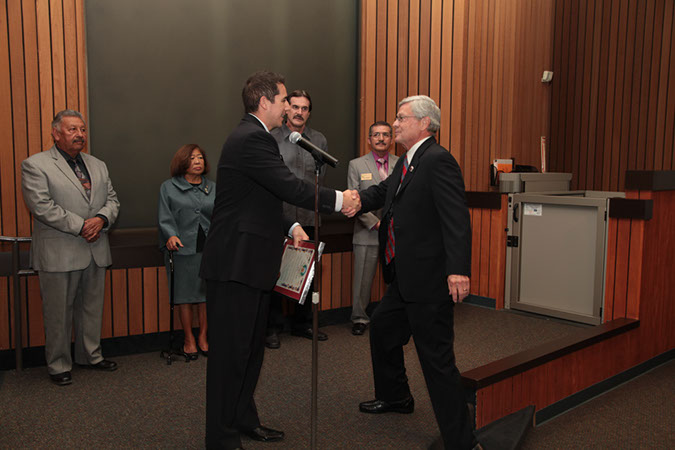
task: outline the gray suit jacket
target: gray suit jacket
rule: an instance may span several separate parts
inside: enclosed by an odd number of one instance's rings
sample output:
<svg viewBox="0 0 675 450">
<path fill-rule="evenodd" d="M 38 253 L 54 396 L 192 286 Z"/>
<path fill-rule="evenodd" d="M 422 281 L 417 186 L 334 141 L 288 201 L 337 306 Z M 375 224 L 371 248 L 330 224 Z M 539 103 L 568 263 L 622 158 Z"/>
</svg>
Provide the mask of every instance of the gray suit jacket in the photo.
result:
<svg viewBox="0 0 675 450">
<path fill-rule="evenodd" d="M 99 268 L 111 265 L 111 257 L 106 228 L 102 231 L 99 240 L 89 243 L 79 235 L 85 220 L 100 214 L 108 218 L 108 227 L 116 220 L 119 208 L 117 197 L 110 180 L 107 168 L 104 162 L 86 153 L 80 153 L 91 178 L 91 200 L 87 199 L 84 189 L 67 162 L 54 146 L 51 149 L 32 156 L 22 162 L 22 190 L 25 202 L 33 217 L 33 239 L 31 247 L 31 263 L 34 270 L 52 272 L 64 272 L 84 269 L 91 263 L 92 257 Z"/>
<path fill-rule="evenodd" d="M 371 152 L 363 156 L 350 161 L 348 169 L 348 189 L 355 189 L 359 191 L 365 190 L 371 186 L 379 184 L 381 181 L 375 160 Z M 381 219 L 381 210 L 378 210 L 357 216 L 355 222 L 353 236 L 353 244 L 364 245 L 378 245 L 378 231 L 371 228 Z M 399 158 L 393 154 L 389 154 L 388 175 L 390 175 Z"/>
</svg>

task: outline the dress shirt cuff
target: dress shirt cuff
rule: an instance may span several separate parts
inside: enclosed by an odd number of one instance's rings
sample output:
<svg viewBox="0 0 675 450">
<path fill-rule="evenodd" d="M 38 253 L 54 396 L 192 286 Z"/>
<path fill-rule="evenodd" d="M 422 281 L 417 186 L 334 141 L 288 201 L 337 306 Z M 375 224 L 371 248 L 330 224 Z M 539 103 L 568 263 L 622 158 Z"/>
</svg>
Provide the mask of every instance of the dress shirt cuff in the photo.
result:
<svg viewBox="0 0 675 450">
<path fill-rule="evenodd" d="M 290 228 L 288 232 L 288 236 L 291 237 L 293 236 L 293 231 L 296 227 L 300 225 L 298 222 L 295 222 Z"/>
<path fill-rule="evenodd" d="M 335 212 L 339 212 L 342 210 L 343 200 L 343 193 L 340 191 L 336 191 Z"/>
<path fill-rule="evenodd" d="M 101 214 L 98 214 L 95 216 L 101 218 L 104 222 L 103 228 L 107 228 L 109 224 L 107 217 Z"/>
</svg>

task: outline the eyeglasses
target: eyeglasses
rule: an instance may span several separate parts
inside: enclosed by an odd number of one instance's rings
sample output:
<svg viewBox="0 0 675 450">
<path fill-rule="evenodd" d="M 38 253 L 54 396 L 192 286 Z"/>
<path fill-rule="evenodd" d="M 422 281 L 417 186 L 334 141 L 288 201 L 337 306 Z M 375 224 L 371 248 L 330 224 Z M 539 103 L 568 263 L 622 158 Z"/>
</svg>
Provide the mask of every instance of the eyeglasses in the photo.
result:
<svg viewBox="0 0 675 450">
<path fill-rule="evenodd" d="M 374 132 L 376 133 L 371 133 L 369 136 L 377 138 L 381 137 L 386 138 L 387 138 L 391 137 L 391 133 L 387 132 Z"/>
<path fill-rule="evenodd" d="M 410 115 L 403 115 L 397 114 L 394 119 L 400 122 L 406 121 L 404 120 L 408 118 L 413 118 L 418 119 L 414 116 Z"/>
</svg>

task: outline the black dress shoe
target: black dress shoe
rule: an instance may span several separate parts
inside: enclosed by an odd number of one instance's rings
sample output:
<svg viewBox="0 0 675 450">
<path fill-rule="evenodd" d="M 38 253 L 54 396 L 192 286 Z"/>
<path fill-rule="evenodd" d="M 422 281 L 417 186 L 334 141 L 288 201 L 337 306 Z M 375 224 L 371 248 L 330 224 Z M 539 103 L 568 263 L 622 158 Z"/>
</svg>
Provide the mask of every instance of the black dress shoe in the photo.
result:
<svg viewBox="0 0 675 450">
<path fill-rule="evenodd" d="M 82 368 L 98 370 L 103 371 L 109 371 L 109 372 L 117 370 L 117 364 L 112 361 L 103 359 L 99 363 L 95 364 L 86 364 L 82 365 L 78 364 Z"/>
<path fill-rule="evenodd" d="M 355 335 L 363 335 L 366 329 L 368 324 L 364 323 L 354 323 L 352 329 L 352 334 Z"/>
<path fill-rule="evenodd" d="M 377 414 L 391 412 L 395 412 L 405 414 L 409 414 L 414 412 L 414 400 L 412 396 L 400 401 L 388 402 L 377 400 L 360 403 L 359 408 L 361 412 L 373 414 Z"/>
<path fill-rule="evenodd" d="M 296 329 L 291 331 L 291 335 L 297 336 L 304 337 L 308 339 L 313 339 L 313 331 L 311 327 L 301 329 Z M 326 334 L 319 330 L 317 332 L 317 337 L 318 341 L 325 341 L 329 338 Z"/>
<path fill-rule="evenodd" d="M 205 357 L 208 357 L 208 350 L 206 351 L 202 350 L 202 349 L 198 344 L 197 348 L 199 353 Z"/>
<path fill-rule="evenodd" d="M 272 349 L 276 349 L 280 348 L 280 341 L 279 337 L 277 333 L 273 333 L 267 336 L 266 335 L 266 339 L 265 343 L 266 347 Z"/>
<path fill-rule="evenodd" d="M 241 432 L 245 435 L 254 440 L 264 442 L 273 442 L 282 440 L 284 437 L 284 432 L 268 428 L 261 425 L 252 430 Z"/>
<path fill-rule="evenodd" d="M 61 386 L 63 386 L 71 384 L 72 382 L 71 372 L 68 371 L 56 374 L 50 374 L 49 376 L 51 381 L 55 384 Z"/>
</svg>

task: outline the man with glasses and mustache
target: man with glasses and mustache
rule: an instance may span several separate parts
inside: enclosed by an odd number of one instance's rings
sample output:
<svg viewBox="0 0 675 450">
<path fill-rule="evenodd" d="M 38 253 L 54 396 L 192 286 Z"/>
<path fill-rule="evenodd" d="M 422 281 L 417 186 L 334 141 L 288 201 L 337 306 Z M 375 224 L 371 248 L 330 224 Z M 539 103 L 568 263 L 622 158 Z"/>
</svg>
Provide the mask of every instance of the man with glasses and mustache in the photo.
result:
<svg viewBox="0 0 675 450">
<path fill-rule="evenodd" d="M 469 294 L 471 261 L 471 227 L 461 170 L 453 155 L 436 142 L 435 135 L 440 126 L 440 109 L 430 97 L 419 95 L 402 99 L 394 124 L 395 141 L 406 149 L 387 180 L 360 192 L 363 212 L 384 208 L 379 232 L 384 278 L 389 285 L 380 303 L 373 314 L 370 329 L 370 341 L 375 393 L 375 400 L 359 403 L 360 412 L 374 414 L 394 412 L 407 414 L 414 412 L 414 402 L 406 376 L 403 347 L 413 337 L 435 415 L 446 449 L 469 449 L 481 446 L 475 442 L 459 371 L 455 365 L 453 319 L 454 303 L 460 302 Z"/>
<path fill-rule="evenodd" d="M 358 215 L 354 223 L 353 240 L 354 267 L 353 274 L 353 290 L 351 319 L 353 335 L 363 335 L 370 321 L 366 309 L 370 301 L 372 282 L 376 271 L 379 245 L 378 240 L 378 231 L 380 227 L 381 210 Z M 367 142 L 371 151 L 365 155 L 350 161 L 348 169 L 347 189 L 364 190 L 385 180 L 392 172 L 398 160 L 397 155 L 388 153 L 393 143 L 391 125 L 385 121 L 377 121 L 370 126 Z"/>
<path fill-rule="evenodd" d="M 311 94 L 304 90 L 294 90 L 287 97 L 289 108 L 282 126 L 271 131 L 278 144 L 280 152 L 286 165 L 295 176 L 308 182 L 314 184 L 315 180 L 315 162 L 312 156 L 298 145 L 290 142 L 289 137 L 292 132 L 297 132 L 322 150 L 327 151 L 327 140 L 322 133 L 307 126 L 312 108 Z M 270 307 L 266 345 L 269 349 L 276 349 L 280 347 L 278 332 L 283 328 L 284 319 L 282 309 L 282 301 L 284 297 L 280 294 L 273 292 Z M 312 340 L 312 313 L 311 302 L 308 298 L 303 304 L 295 304 L 294 312 L 291 318 L 291 334 Z M 314 211 L 295 206 L 284 202 L 283 207 L 284 219 L 299 223 L 312 240 L 314 236 Z M 328 339 L 327 335 L 319 330 L 317 336 L 319 341 L 324 341 Z M 325 172 L 324 166 L 320 174 L 320 184 L 323 184 Z"/>
<path fill-rule="evenodd" d="M 118 216 L 119 205 L 105 162 L 83 152 L 87 139 L 87 131 L 83 116 L 77 111 L 65 110 L 58 113 L 53 120 L 51 134 L 55 145 L 48 150 L 34 155 L 22 162 L 22 191 L 25 202 L 33 217 L 33 229 L 31 249 L 31 265 L 38 273 L 42 300 L 45 331 L 45 356 L 51 382 L 61 386 L 71 384 L 72 361 L 84 367 L 104 371 L 117 370 L 117 363 L 103 358 L 100 341 L 106 267 L 112 264 L 107 230 Z M 71 354 L 71 337 L 75 337 L 73 358 Z"/>
</svg>

